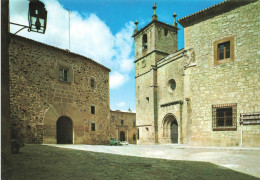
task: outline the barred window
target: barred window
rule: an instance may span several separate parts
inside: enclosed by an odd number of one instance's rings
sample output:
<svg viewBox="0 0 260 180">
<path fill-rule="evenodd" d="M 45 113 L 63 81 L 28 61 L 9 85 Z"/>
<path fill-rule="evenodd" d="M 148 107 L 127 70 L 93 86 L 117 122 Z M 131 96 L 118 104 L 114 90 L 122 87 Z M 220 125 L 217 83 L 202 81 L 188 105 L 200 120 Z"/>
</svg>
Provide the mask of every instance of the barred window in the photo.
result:
<svg viewBox="0 0 260 180">
<path fill-rule="evenodd" d="M 212 123 L 213 131 L 218 131 L 225 130 L 229 131 L 230 130 L 236 130 L 237 128 L 237 104 L 235 103 L 231 103 L 233 104 L 226 104 L 212 105 L 212 119 L 213 119 Z"/>
</svg>

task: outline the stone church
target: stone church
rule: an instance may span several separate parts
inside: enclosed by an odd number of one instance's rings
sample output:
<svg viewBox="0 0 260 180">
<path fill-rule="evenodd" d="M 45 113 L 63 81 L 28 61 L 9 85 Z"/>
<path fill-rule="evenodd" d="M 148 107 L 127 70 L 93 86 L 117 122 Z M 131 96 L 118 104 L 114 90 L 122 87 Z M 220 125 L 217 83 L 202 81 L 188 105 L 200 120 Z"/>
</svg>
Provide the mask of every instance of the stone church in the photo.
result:
<svg viewBox="0 0 260 180">
<path fill-rule="evenodd" d="M 26 38 L 11 34 L 10 37 L 10 46 L 9 50 L 10 57 L 9 61 L 10 65 L 10 106 L 11 112 L 10 116 L 11 120 L 12 138 L 21 140 L 27 143 L 64 144 L 108 144 L 110 133 L 110 116 L 109 93 L 109 69 L 89 58 L 61 49 L 31 40 Z"/>
<path fill-rule="evenodd" d="M 178 32 L 179 28 L 176 21 L 176 14 L 174 14 L 174 24 L 170 25 L 159 21 L 156 12 L 156 4 L 153 8 L 154 12 L 151 22 L 138 31 L 136 22 L 136 29 L 133 36 L 135 41 L 135 67 L 136 89 L 136 121 L 138 129 L 138 137 L 137 144 L 172 143 L 208 146 L 260 146 L 260 38 L 260 25 L 259 21 L 260 13 L 259 9 L 260 5 L 258 0 L 242 1 L 228 0 L 178 20 L 179 24 L 183 26 L 185 39 L 185 48 L 178 50 Z"/>
</svg>

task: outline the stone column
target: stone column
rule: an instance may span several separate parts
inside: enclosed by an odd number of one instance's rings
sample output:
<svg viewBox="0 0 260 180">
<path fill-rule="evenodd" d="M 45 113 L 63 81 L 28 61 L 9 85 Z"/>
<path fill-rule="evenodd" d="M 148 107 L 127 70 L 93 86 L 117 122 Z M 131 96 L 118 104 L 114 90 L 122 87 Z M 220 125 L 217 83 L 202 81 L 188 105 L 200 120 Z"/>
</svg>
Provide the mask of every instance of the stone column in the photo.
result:
<svg viewBox="0 0 260 180">
<path fill-rule="evenodd" d="M 157 83 L 157 67 L 152 65 L 153 81 L 153 83 L 151 87 L 153 88 L 153 104 L 154 102 L 153 106 L 154 110 L 153 108 L 154 114 L 154 129 L 155 139 L 155 143 L 158 143 L 158 114 L 157 99 L 157 92 L 158 88 Z"/>
</svg>

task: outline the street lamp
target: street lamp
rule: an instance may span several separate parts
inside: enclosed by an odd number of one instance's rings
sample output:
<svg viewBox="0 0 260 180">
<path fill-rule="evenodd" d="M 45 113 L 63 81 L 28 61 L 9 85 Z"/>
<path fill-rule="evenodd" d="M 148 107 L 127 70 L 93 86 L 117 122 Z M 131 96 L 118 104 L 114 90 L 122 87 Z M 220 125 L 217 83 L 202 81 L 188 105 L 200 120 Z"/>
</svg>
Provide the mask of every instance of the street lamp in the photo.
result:
<svg viewBox="0 0 260 180">
<path fill-rule="evenodd" d="M 29 33 L 31 31 L 40 33 L 44 34 L 46 29 L 47 21 L 47 11 L 46 11 L 44 3 L 43 3 L 39 0 L 30 0 L 29 6 L 28 17 L 29 26 L 19 24 L 10 22 L 10 24 L 17 25 L 17 26 L 21 26 L 23 27 L 14 34 L 16 34 L 22 30 L 26 28 L 28 28 Z"/>
<path fill-rule="evenodd" d="M 45 6 L 41 1 L 37 0 L 30 0 L 29 7 L 28 15 L 29 27 L 30 31 L 32 31 L 42 33 L 44 34 L 46 29 L 47 17 L 47 12 L 45 8 Z"/>
</svg>

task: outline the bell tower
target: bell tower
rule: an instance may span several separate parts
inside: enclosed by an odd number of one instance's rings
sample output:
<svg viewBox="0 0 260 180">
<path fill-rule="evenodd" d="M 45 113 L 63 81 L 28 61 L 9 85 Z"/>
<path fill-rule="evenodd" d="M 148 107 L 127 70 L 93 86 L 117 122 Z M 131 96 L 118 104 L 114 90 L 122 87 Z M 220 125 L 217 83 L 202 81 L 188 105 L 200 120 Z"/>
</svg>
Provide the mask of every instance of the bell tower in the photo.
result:
<svg viewBox="0 0 260 180">
<path fill-rule="evenodd" d="M 157 90 L 157 62 L 168 55 L 173 53 L 178 50 L 178 29 L 176 21 L 176 14 L 173 15 L 174 19 L 173 25 L 171 25 L 158 21 L 158 17 L 156 14 L 157 7 L 155 3 L 153 7 L 154 13 L 152 17 L 152 21 L 143 28 L 138 31 L 138 21 L 135 22 L 136 28 L 133 35 L 135 44 L 135 68 L 136 90 L 136 123 L 138 127 L 139 137 L 138 144 L 151 144 L 158 143 L 158 133 Z"/>
</svg>

